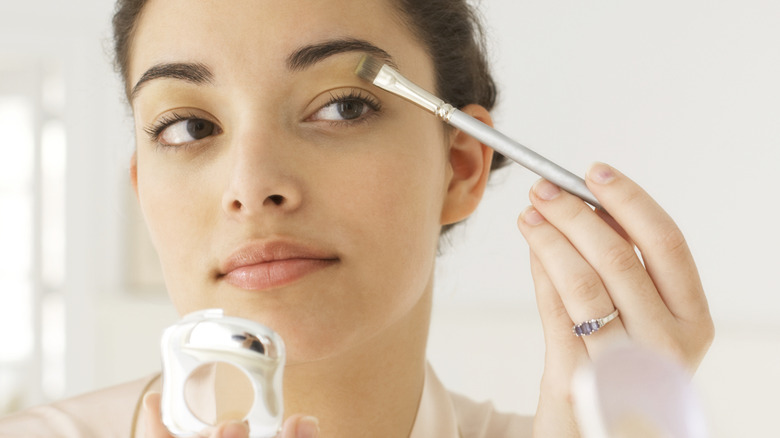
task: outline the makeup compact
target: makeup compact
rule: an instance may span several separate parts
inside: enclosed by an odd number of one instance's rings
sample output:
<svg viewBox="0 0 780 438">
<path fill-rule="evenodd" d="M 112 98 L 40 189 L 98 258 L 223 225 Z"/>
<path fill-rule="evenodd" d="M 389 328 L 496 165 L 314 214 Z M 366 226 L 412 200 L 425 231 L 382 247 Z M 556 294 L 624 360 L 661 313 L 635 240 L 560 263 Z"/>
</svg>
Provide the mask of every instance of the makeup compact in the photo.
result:
<svg viewBox="0 0 780 438">
<path fill-rule="evenodd" d="M 210 309 L 186 315 L 182 320 L 166 329 L 162 337 L 163 383 L 161 410 L 163 422 L 171 434 L 177 437 L 191 437 L 206 429 L 213 427 L 193 412 L 186 394 L 188 381 L 197 370 L 205 365 L 225 363 L 233 366 L 243 372 L 251 383 L 254 394 L 253 404 L 243 419 L 249 426 L 251 438 L 275 437 L 281 429 L 283 417 L 282 380 L 285 361 L 285 348 L 281 337 L 269 328 L 250 320 L 225 315 L 221 309 Z"/>
</svg>

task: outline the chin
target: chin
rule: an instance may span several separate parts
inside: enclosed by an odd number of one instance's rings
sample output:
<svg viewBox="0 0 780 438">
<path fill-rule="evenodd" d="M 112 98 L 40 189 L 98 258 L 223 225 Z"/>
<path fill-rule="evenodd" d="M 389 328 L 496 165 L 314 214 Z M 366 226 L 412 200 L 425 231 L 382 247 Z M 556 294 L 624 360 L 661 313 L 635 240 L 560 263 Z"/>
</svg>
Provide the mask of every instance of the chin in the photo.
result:
<svg viewBox="0 0 780 438">
<path fill-rule="evenodd" d="M 360 342 L 355 335 L 338 336 L 331 334 L 324 334 L 321 330 L 316 333 L 305 329 L 303 330 L 298 329 L 290 333 L 278 332 L 284 341 L 287 353 L 287 366 L 293 366 L 308 363 L 322 361 L 342 356 Z"/>
</svg>

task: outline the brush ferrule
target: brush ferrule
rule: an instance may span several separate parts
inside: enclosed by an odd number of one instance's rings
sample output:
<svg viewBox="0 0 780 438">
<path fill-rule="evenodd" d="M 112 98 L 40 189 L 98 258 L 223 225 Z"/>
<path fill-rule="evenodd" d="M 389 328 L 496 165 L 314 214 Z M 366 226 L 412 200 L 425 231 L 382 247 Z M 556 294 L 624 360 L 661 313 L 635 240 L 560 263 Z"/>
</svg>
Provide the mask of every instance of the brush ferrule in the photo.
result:
<svg viewBox="0 0 780 438">
<path fill-rule="evenodd" d="M 437 116 L 444 121 L 449 123 L 451 118 L 454 113 L 456 108 L 449 104 L 445 103 L 436 109 L 435 114 Z"/>
<path fill-rule="evenodd" d="M 377 86 L 387 91 L 403 97 L 446 121 L 448 120 L 454 110 L 451 105 L 446 104 L 443 100 L 439 98 L 418 86 L 401 75 L 389 66 L 384 65 L 380 70 L 373 82 Z"/>
</svg>

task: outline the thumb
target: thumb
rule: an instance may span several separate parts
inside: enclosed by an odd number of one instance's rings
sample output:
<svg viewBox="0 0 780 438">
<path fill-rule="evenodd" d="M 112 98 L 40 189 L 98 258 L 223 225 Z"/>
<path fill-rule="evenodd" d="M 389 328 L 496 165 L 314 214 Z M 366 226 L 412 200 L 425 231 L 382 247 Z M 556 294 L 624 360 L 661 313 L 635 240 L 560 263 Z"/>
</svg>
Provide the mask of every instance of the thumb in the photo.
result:
<svg viewBox="0 0 780 438">
<path fill-rule="evenodd" d="M 305 416 L 301 414 L 297 414 L 288 418 L 284 423 L 282 430 L 281 438 L 317 438 L 319 435 L 319 420 L 315 417 L 309 416 Z"/>
<path fill-rule="evenodd" d="M 247 438 L 249 435 L 249 429 L 248 425 L 244 422 L 236 421 L 231 421 L 223 424 L 218 427 L 210 436 L 214 438 Z"/>
</svg>

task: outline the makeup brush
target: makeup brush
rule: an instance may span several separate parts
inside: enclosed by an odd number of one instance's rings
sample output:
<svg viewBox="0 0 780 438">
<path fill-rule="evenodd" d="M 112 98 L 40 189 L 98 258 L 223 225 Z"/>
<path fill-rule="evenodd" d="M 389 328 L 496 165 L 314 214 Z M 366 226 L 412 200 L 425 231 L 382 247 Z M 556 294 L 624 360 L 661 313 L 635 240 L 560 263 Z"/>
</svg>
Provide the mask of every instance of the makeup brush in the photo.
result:
<svg viewBox="0 0 780 438">
<path fill-rule="evenodd" d="M 359 63 L 355 71 L 356 75 L 391 93 L 399 96 L 429 111 L 445 122 L 468 134 L 479 141 L 570 193 L 574 194 L 598 209 L 603 209 L 585 184 L 584 180 L 535 152 L 513 140 L 497 130 L 468 115 L 415 84 L 391 67 L 370 55 L 365 55 Z"/>
</svg>

